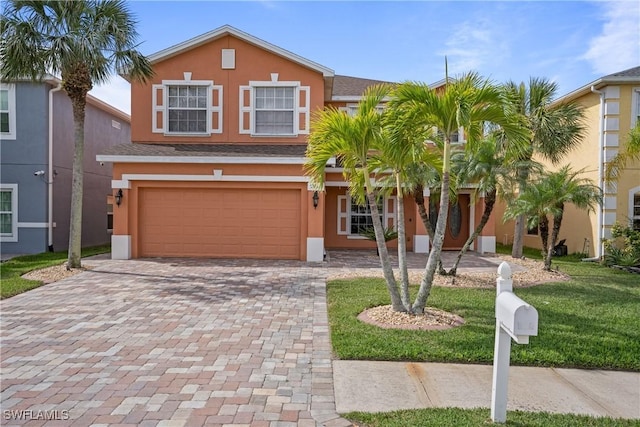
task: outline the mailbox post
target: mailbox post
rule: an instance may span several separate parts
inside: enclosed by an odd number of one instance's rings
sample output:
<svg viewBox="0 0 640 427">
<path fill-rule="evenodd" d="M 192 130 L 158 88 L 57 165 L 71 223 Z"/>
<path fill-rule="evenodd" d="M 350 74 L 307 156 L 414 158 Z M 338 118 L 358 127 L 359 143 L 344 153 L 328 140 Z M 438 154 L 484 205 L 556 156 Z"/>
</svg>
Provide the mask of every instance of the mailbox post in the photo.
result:
<svg viewBox="0 0 640 427">
<path fill-rule="evenodd" d="M 511 338 L 519 344 L 528 344 L 530 336 L 537 336 L 538 316 L 537 310 L 518 297 L 513 292 L 513 283 L 511 269 L 506 262 L 502 262 L 498 268 L 496 307 L 495 311 L 496 321 L 496 330 L 494 354 L 491 411 L 492 422 L 506 423 L 508 372 L 510 361 Z"/>
</svg>

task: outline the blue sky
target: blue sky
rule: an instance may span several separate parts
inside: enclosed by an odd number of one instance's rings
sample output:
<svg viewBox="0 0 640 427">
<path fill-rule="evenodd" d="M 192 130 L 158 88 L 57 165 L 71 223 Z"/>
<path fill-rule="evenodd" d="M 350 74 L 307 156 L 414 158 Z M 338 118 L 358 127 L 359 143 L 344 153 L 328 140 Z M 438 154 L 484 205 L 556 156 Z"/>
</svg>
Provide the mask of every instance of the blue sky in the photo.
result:
<svg viewBox="0 0 640 427">
<path fill-rule="evenodd" d="M 234 1 L 130 1 L 130 8 L 137 18 L 141 53 L 148 55 L 227 24 L 330 68 L 338 74 L 397 82 L 411 80 L 432 83 L 444 78 L 444 56 L 448 56 L 449 74 L 454 75 L 473 70 L 497 82 L 526 81 L 531 77 L 546 77 L 557 82 L 561 96 L 605 75 L 640 65 L 640 1 L 447 1 Z M 129 84 L 119 77 L 113 77 L 109 84 L 95 88 L 91 93 L 128 113 L 130 109 Z"/>
</svg>

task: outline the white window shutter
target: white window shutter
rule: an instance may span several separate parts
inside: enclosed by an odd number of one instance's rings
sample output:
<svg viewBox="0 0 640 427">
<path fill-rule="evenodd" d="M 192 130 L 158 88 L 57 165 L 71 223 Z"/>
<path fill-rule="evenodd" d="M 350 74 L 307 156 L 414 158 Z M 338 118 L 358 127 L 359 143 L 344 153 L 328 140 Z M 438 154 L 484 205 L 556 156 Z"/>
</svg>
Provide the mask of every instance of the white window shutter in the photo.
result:
<svg viewBox="0 0 640 427">
<path fill-rule="evenodd" d="M 239 134 L 251 134 L 253 127 L 253 97 L 252 93 L 251 86 L 240 86 L 239 91 L 239 103 L 240 107 L 239 116 Z M 248 105 L 246 98 L 248 95 Z"/>
<path fill-rule="evenodd" d="M 337 235 L 348 235 L 349 225 L 350 197 L 344 195 L 337 196 Z"/>
<path fill-rule="evenodd" d="M 397 196 L 391 196 L 384 199 L 384 218 L 385 222 L 384 224 L 385 228 L 392 228 L 393 230 L 397 230 L 396 212 L 397 204 Z"/>
<path fill-rule="evenodd" d="M 210 88 L 210 102 L 208 114 L 209 114 L 210 126 L 209 133 L 223 133 L 223 85 L 212 85 Z"/>
<path fill-rule="evenodd" d="M 302 134 L 309 134 L 310 118 L 310 86 L 299 86 L 298 113 L 299 121 L 297 125 L 297 133 Z"/>
<path fill-rule="evenodd" d="M 165 100 L 164 94 L 165 90 L 164 86 L 160 84 L 153 84 L 152 87 L 152 133 L 164 133 L 164 127 L 166 111 Z"/>
</svg>

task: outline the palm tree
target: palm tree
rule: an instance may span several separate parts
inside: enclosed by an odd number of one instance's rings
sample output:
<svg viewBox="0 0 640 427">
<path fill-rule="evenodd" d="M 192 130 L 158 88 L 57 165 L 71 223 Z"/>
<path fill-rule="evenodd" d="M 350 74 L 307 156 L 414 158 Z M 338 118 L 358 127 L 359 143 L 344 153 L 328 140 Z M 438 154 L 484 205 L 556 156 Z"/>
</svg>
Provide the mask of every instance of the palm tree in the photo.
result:
<svg viewBox="0 0 640 427">
<path fill-rule="evenodd" d="M 534 154 L 538 154 L 555 165 L 567 154 L 576 148 L 582 140 L 585 128 L 583 123 L 584 115 L 582 108 L 574 102 L 552 104 L 557 91 L 557 84 L 546 79 L 531 77 L 527 88 L 524 83 L 517 84 L 511 81 L 504 85 L 505 93 L 512 109 L 525 117 L 530 133 L 527 149 L 523 151 L 519 160 L 525 162 L 531 160 Z M 524 229 L 524 216 L 517 216 L 515 224 L 512 257 L 517 258 L 522 257 Z M 524 191 L 531 171 L 525 166 L 521 166 L 517 172 L 520 192 Z"/>
<path fill-rule="evenodd" d="M 457 268 L 463 256 L 468 250 L 473 242 L 480 234 L 489 220 L 499 194 L 508 195 L 512 193 L 513 187 L 513 172 L 519 163 L 513 161 L 513 156 L 506 152 L 505 148 L 495 134 L 488 137 L 473 150 L 466 151 L 458 160 L 453 162 L 459 166 L 459 179 L 465 183 L 473 183 L 475 187 L 474 197 L 477 201 L 479 194 L 484 194 L 484 204 L 483 213 L 480 221 L 459 252 L 451 269 L 444 274 L 453 276 L 457 275 Z M 532 164 L 526 167 L 533 168 Z"/>
<path fill-rule="evenodd" d="M 505 133 L 509 135 L 514 143 L 527 136 L 526 129 L 512 122 L 505 111 L 503 98 L 499 90 L 487 80 L 482 79 L 477 73 L 469 73 L 451 83 L 447 83 L 442 90 L 435 90 L 421 83 L 406 83 L 398 87 L 391 102 L 392 108 L 402 107 L 411 112 L 410 118 L 415 130 L 435 128 L 442 136 L 443 144 L 439 215 L 436 223 L 433 242 L 418 294 L 412 307 L 413 313 L 423 313 L 431 288 L 437 265 L 440 258 L 443 243 L 448 211 L 451 173 L 451 141 L 453 136 L 460 128 L 464 129 L 469 150 L 481 139 L 486 123 L 494 123 L 503 127 Z"/>
<path fill-rule="evenodd" d="M 126 71 L 132 79 L 144 82 L 152 75 L 152 68 L 147 59 L 136 50 L 137 33 L 134 28 L 136 23 L 123 0 L 54 1 L 50 0 L 13 0 L 5 3 L 0 20 L 2 39 L 0 46 L 0 75 L 3 80 L 29 79 L 38 82 L 47 74 L 61 75 L 63 88 L 71 100 L 74 120 L 74 151 L 68 258 L 67 269 L 81 267 L 81 234 L 83 187 L 84 128 L 86 96 L 95 83 L 105 83 L 113 71 Z"/>
<path fill-rule="evenodd" d="M 383 115 L 377 110 L 378 106 L 389 93 L 390 87 L 382 85 L 375 85 L 366 90 L 354 116 L 350 116 L 332 107 L 316 112 L 313 117 L 306 155 L 305 173 L 311 177 L 313 183 L 320 188 L 324 185 L 326 163 L 332 158 L 337 158 L 343 166 L 345 178 L 349 183 L 349 194 L 358 201 L 369 205 L 380 261 L 394 311 L 406 311 L 399 293 L 385 242 L 384 231 L 378 208 L 379 187 L 372 182 L 372 176 L 375 172 L 375 167 L 371 162 L 372 157 L 376 155 L 385 137 Z"/>
<path fill-rule="evenodd" d="M 429 149 L 426 143 L 426 132 L 416 132 L 407 116 L 407 112 L 400 108 L 387 108 L 384 113 L 384 136 L 381 140 L 377 151 L 370 161 L 373 169 L 382 173 L 389 171 L 390 175 L 380 177 L 382 188 L 387 188 L 389 193 L 395 187 L 396 197 L 397 230 L 398 246 L 398 258 L 401 286 L 401 297 L 406 310 L 411 312 L 411 305 L 409 291 L 409 280 L 406 253 L 406 236 L 404 200 L 404 196 L 411 193 L 415 185 L 416 173 L 419 169 L 423 174 L 431 174 L 441 168 L 440 156 Z"/>
<path fill-rule="evenodd" d="M 636 161 L 640 160 L 640 120 L 638 120 L 634 128 L 632 128 L 627 137 L 625 147 L 620 151 L 606 164 L 605 175 L 605 181 L 615 183 L 619 177 L 620 171 L 625 169 L 627 164 L 632 161 Z"/>
<path fill-rule="evenodd" d="M 591 180 L 579 177 L 583 170 L 573 172 L 569 166 L 565 166 L 556 172 L 546 173 L 532 184 L 526 187 L 516 200 L 508 206 L 505 212 L 505 217 L 509 219 L 519 215 L 525 215 L 529 217 L 529 227 L 538 225 L 542 243 L 545 270 L 551 270 L 551 260 L 562 223 L 565 205 L 570 203 L 579 209 L 593 210 L 597 204 L 602 203 L 602 193 L 600 188 L 593 184 Z M 549 228 L 550 218 L 552 222 L 551 234 L 549 237 Z"/>
</svg>

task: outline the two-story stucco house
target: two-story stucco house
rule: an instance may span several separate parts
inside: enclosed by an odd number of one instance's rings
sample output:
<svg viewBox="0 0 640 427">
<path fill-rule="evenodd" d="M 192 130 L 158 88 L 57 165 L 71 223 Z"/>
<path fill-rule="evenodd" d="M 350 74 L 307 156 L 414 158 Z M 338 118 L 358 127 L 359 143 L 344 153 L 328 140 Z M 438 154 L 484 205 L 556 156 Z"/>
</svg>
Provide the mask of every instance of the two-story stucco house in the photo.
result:
<svg viewBox="0 0 640 427">
<path fill-rule="evenodd" d="M 640 229 L 640 162 L 631 162 L 620 174 L 617 185 L 605 184 L 604 178 L 606 163 L 617 154 L 624 145 L 629 132 L 640 119 L 640 66 L 602 77 L 560 98 L 554 102 L 573 101 L 584 107 L 586 131 L 584 140 L 578 149 L 571 153 L 564 162 L 576 170 L 584 169 L 583 177 L 591 179 L 594 183 L 604 190 L 604 203 L 593 212 L 581 211 L 569 204 L 566 208 L 560 232 L 559 239 L 565 239 L 569 252 L 585 253 L 590 257 L 598 258 L 603 255 L 602 239 L 611 238 L 611 226 L 617 222 L 624 224 L 631 222 L 636 229 Z M 511 241 L 513 234 L 513 221 L 503 224 L 500 220 L 503 212 L 496 212 L 496 228 L 499 238 L 503 237 L 505 241 Z M 524 240 L 525 246 L 540 248 L 541 244 L 536 230 L 530 230 Z M 550 168 L 558 168 L 551 165 L 546 165 Z"/>
<path fill-rule="evenodd" d="M 2 83 L 0 87 L 0 142 L 1 159 L 0 182 L 0 251 L 3 255 L 39 253 L 49 250 L 63 251 L 68 247 L 73 153 L 74 148 L 73 119 L 71 101 L 63 90 L 59 89 L 60 80 L 49 76 L 43 82 L 37 83 L 22 81 Z M 95 163 L 95 155 L 110 146 L 130 141 L 130 119 L 128 115 L 89 95 L 87 101 L 85 131 L 85 162 L 82 246 L 90 246 L 108 243 L 111 235 L 107 200 L 111 192 L 112 165 Z"/>
<path fill-rule="evenodd" d="M 321 192 L 311 188 L 303 170 L 312 112 L 332 105 L 349 113 L 361 98 L 365 89 L 378 81 L 335 75 L 333 70 L 231 27 L 224 26 L 149 56 L 156 74 L 149 84 L 132 83 L 132 144 L 113 147 L 97 156 L 97 161 L 113 163 L 113 195 L 121 195 L 121 204 L 114 208 L 114 233 L 112 239 L 112 257 L 119 259 L 150 257 L 241 257 L 322 261 L 326 250 L 334 248 L 374 248 L 373 244 L 362 237 L 358 231 L 372 223 L 368 208 L 354 203 L 348 195 L 348 188 L 339 165 L 328 165 L 325 188 Z M 461 195 L 454 217 L 459 222 L 445 241 L 445 248 L 461 247 L 482 214 L 482 202 L 471 204 L 470 191 Z M 421 253 L 428 251 L 428 235 L 419 219 L 415 203 L 407 197 L 406 222 L 409 248 Z M 492 223 L 477 241 L 476 249 L 492 252 L 496 246 Z M 396 221 L 394 197 L 381 201 L 381 210 L 386 226 L 394 226 Z"/>
</svg>

